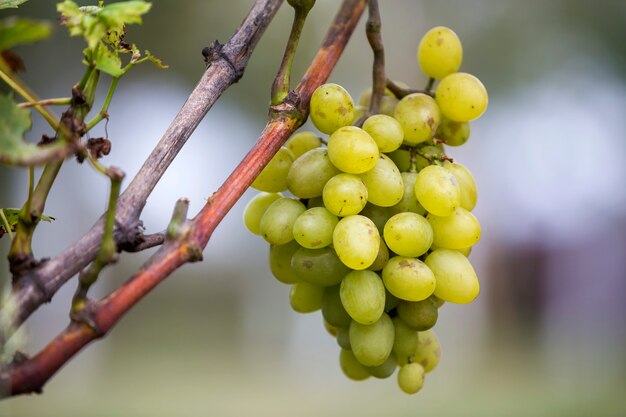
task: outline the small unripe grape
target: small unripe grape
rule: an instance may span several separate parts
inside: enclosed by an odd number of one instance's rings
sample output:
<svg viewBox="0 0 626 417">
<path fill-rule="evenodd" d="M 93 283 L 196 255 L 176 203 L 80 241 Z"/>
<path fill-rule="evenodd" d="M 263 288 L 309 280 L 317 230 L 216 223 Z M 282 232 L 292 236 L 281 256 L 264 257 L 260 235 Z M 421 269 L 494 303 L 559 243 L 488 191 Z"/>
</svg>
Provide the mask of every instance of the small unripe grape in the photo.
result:
<svg viewBox="0 0 626 417">
<path fill-rule="evenodd" d="M 351 350 L 352 348 L 351 347 L 349 335 L 349 324 L 348 327 L 339 327 L 336 339 L 338 345 L 343 349 Z M 352 321 L 352 319 L 350 319 L 350 324 Z"/>
<path fill-rule="evenodd" d="M 387 155 L 396 165 L 401 173 L 407 172 L 411 167 L 411 160 L 410 151 L 403 149 L 396 149 L 398 150 L 388 153 Z"/>
<path fill-rule="evenodd" d="M 426 167 L 419 172 L 415 184 L 415 194 L 418 201 L 428 212 L 440 216 L 446 216 L 451 215 L 460 204 L 460 187 L 457 180 L 451 172 L 440 166 L 434 165 Z"/>
<path fill-rule="evenodd" d="M 413 362 L 405 365 L 401 367 L 398 373 L 398 384 L 402 391 L 408 394 L 414 394 L 420 391 L 424 383 L 424 368 L 418 363 Z"/>
<path fill-rule="evenodd" d="M 368 192 L 368 201 L 373 204 L 384 207 L 389 207 L 398 203 L 402 198 L 404 191 L 404 185 L 402 181 L 402 177 L 397 167 L 388 156 L 381 154 L 378 158 L 374 167 L 370 170 L 360 175 L 360 177 L 367 188 Z"/>
<path fill-rule="evenodd" d="M 396 369 L 397 365 L 395 354 L 392 352 L 382 365 L 371 367 L 366 367 L 367 371 L 376 378 L 383 379 L 390 377 Z"/>
<path fill-rule="evenodd" d="M 296 133 L 289 138 L 285 144 L 285 147 L 290 150 L 296 159 L 308 151 L 317 148 L 321 146 L 321 140 L 316 133 L 307 131 L 305 131 Z"/>
<path fill-rule="evenodd" d="M 389 251 L 383 239 L 380 239 L 379 251 L 375 260 L 371 266 L 366 269 L 373 271 L 381 271 L 388 261 L 390 256 Z"/>
<path fill-rule="evenodd" d="M 417 177 L 417 172 L 402 172 L 401 175 L 404 186 L 404 191 L 402 199 L 395 205 L 390 208 L 393 214 L 397 214 L 407 212 L 412 212 L 421 215 L 425 215 L 426 211 L 417 200 L 415 193 L 415 184 Z"/>
<path fill-rule="evenodd" d="M 341 172 L 329 161 L 327 148 L 317 148 L 308 151 L 295 160 L 291 167 L 287 176 L 287 186 L 290 192 L 299 198 L 308 199 L 321 196 L 324 186 L 328 180 Z"/>
<path fill-rule="evenodd" d="M 369 134 L 362 129 L 354 126 L 347 126 L 338 129 L 329 137 L 328 144 L 328 156 L 333 165 L 343 172 L 354 174 L 360 174 L 370 170 L 375 166 L 379 153 L 376 143 Z"/>
<path fill-rule="evenodd" d="M 266 241 L 272 244 L 279 245 L 285 244 L 294 239 L 293 232 L 293 225 L 298 217 L 306 210 L 305 206 L 299 201 L 288 198 L 281 198 L 271 203 L 262 217 L 260 223 L 260 230 L 261 234 Z"/>
<path fill-rule="evenodd" d="M 398 359 L 405 360 L 414 355 L 418 344 L 418 333 L 407 325 L 400 317 L 396 316 L 392 320 L 394 324 L 395 335 L 393 348 L 392 349 Z"/>
<path fill-rule="evenodd" d="M 432 139 L 441 121 L 441 114 L 436 102 L 432 97 L 422 93 L 413 93 L 402 98 L 396 107 L 394 114 L 395 119 L 399 122 L 403 129 L 404 133 L 404 142 L 410 145 L 414 145 Z"/>
<path fill-rule="evenodd" d="M 403 141 L 404 135 L 402 128 L 399 122 L 392 117 L 382 114 L 379 114 L 368 117 L 363 124 L 363 128 L 375 141 L 380 151 L 385 153 L 394 151 L 399 148 Z"/>
<path fill-rule="evenodd" d="M 322 307 L 322 313 L 324 320 L 330 324 L 339 328 L 345 328 L 349 326 L 352 320 L 352 319 L 343 306 L 340 296 L 340 288 L 339 284 L 338 285 L 326 287 L 323 298 Z"/>
<path fill-rule="evenodd" d="M 412 330 L 423 331 L 431 328 L 436 324 L 438 317 L 438 310 L 436 305 L 430 297 L 424 300 L 416 302 L 402 301 L 398 304 L 397 311 L 398 315 Z"/>
<path fill-rule="evenodd" d="M 310 116 L 313 123 L 320 131 L 327 134 L 331 134 L 340 127 L 351 125 L 354 115 L 354 104 L 352 99 L 348 92 L 342 87 L 336 84 L 329 83 L 320 86 L 316 89 L 311 97 L 310 104 Z"/>
<path fill-rule="evenodd" d="M 267 208 L 273 202 L 282 197 L 282 195 L 278 193 L 268 193 L 262 192 L 253 197 L 247 205 L 244 211 L 244 223 L 248 230 L 255 234 L 260 235 L 260 221 Z"/>
<path fill-rule="evenodd" d="M 403 300 L 414 301 L 419 301 L 427 298 L 434 292 L 436 283 L 435 276 L 428 266 L 421 261 L 415 258 L 397 256 L 390 259 L 384 268 L 382 273 L 384 284 L 388 291 L 397 297 Z"/>
<path fill-rule="evenodd" d="M 474 120 L 481 116 L 487 108 L 488 102 L 488 96 L 487 91 L 479 79 L 470 74 L 464 73 L 453 73 L 441 80 L 436 90 L 436 101 L 444 117 L 459 122 L 466 122 Z"/>
<path fill-rule="evenodd" d="M 461 66 L 463 54 L 461 42 L 456 33 L 447 27 L 439 26 L 430 30 L 424 35 L 419 44 L 417 57 L 419 65 L 424 73 L 431 78 L 441 79 L 447 75 L 456 72 Z"/>
<path fill-rule="evenodd" d="M 315 249 L 299 248 L 293 255 L 291 261 L 291 266 L 298 278 L 304 281 L 321 286 L 330 286 L 339 284 L 342 280 L 349 270 L 339 259 L 332 248 Z"/>
<path fill-rule="evenodd" d="M 467 258 L 457 251 L 445 249 L 437 249 L 428 255 L 425 261 L 426 265 L 431 269 L 435 276 L 436 280 L 436 287 L 434 293 L 437 297 L 445 301 L 461 304 L 471 303 L 478 295 L 480 290 L 479 281 L 471 264 Z"/>
<path fill-rule="evenodd" d="M 335 228 L 333 235 L 333 246 L 337 254 L 343 263 L 350 268 L 356 270 L 362 270 L 367 268 L 372 265 L 378 254 L 380 242 L 380 236 L 374 223 L 366 217 L 359 215 L 354 215 L 342 218 Z"/>
<path fill-rule="evenodd" d="M 265 168 L 261 172 L 251 185 L 251 187 L 259 191 L 272 192 L 279 192 L 287 189 L 287 175 L 294 160 L 294 157 L 290 150 L 285 147 L 281 147 Z"/>
<path fill-rule="evenodd" d="M 322 196 L 324 204 L 328 211 L 334 215 L 343 217 L 358 214 L 365 206 L 368 200 L 368 190 L 362 179 L 358 176 L 351 174 L 341 173 L 331 178 L 324 187 Z"/>
<path fill-rule="evenodd" d="M 449 146 L 461 146 L 468 141 L 470 134 L 470 124 L 467 122 L 457 122 L 443 117 L 435 136 L 440 139 L 445 140 L 445 144 Z"/>
<path fill-rule="evenodd" d="M 338 221 L 337 217 L 331 213 L 326 209 L 322 207 L 316 207 L 307 210 L 297 218 L 293 226 L 293 233 L 296 241 L 303 247 L 312 249 L 325 247 L 332 243 L 332 237 L 333 231 Z"/>
<path fill-rule="evenodd" d="M 345 375 L 350 379 L 355 381 L 359 381 L 364 380 L 370 377 L 370 373 L 368 371 L 355 357 L 352 351 L 346 349 L 342 349 L 340 353 L 339 364 L 340 362 L 340 367 Z"/>
<path fill-rule="evenodd" d="M 384 226 L 388 220 L 393 214 L 388 207 L 382 207 L 372 204 L 367 203 L 365 207 L 360 213 L 360 215 L 364 216 L 371 220 L 375 225 L 381 237 L 383 234 Z"/>
</svg>

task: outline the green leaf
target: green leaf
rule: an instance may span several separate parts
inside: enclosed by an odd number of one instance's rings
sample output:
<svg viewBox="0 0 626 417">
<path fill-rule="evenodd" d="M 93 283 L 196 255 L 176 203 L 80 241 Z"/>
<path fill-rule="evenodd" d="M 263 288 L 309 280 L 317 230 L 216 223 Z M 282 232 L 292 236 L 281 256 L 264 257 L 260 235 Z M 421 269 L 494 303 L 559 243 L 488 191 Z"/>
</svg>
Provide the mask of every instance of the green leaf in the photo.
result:
<svg viewBox="0 0 626 417">
<path fill-rule="evenodd" d="M 10 17 L 0 21 L 0 51 L 8 49 L 20 44 L 31 43 L 38 41 L 45 38 L 49 37 L 52 31 L 52 25 L 48 22 L 16 17 Z"/>
<path fill-rule="evenodd" d="M 52 159 L 59 158 L 66 145 L 60 143 L 44 146 L 38 146 L 24 141 L 24 135 L 31 127 L 31 115 L 30 110 L 19 108 L 16 104 L 11 95 L 0 95 L 0 163 L 11 165 L 21 165 L 25 166 L 39 164 L 46 162 Z"/>
<path fill-rule="evenodd" d="M 114 77 L 120 77 L 125 73 L 121 67 L 121 60 L 118 54 L 110 50 L 106 45 L 101 43 L 96 50 L 95 54 L 88 48 L 83 51 L 86 59 L 90 60 L 92 64 L 94 64 L 97 69 Z"/>
<path fill-rule="evenodd" d="M 0 0 L 0 9 L 12 8 L 16 8 L 20 5 L 24 3 L 29 0 Z"/>
<path fill-rule="evenodd" d="M 0 210 L 6 219 L 11 232 L 14 232 L 17 225 L 19 221 L 19 215 L 21 210 L 16 208 L 5 208 Z M 40 220 L 42 221 L 51 222 L 57 219 L 56 218 L 46 214 L 42 214 Z M 0 220 L 0 238 L 5 233 L 7 233 L 7 231 L 3 220 Z"/>
</svg>

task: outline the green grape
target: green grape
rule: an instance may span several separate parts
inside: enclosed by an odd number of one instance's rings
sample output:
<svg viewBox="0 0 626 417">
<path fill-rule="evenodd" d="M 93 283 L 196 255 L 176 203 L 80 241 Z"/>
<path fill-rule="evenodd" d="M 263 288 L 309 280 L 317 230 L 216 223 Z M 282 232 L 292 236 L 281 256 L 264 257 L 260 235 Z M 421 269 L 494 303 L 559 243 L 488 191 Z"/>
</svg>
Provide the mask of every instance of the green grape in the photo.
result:
<svg viewBox="0 0 626 417">
<path fill-rule="evenodd" d="M 476 218 L 472 213 L 461 207 L 457 207 L 452 215 L 444 217 L 436 216 L 428 213 L 427 220 L 432 227 L 434 237 L 433 242 L 438 248 L 455 249 L 462 249 L 470 247 L 477 243 L 481 235 L 481 229 L 480 224 Z"/>
<path fill-rule="evenodd" d="M 319 197 L 315 197 L 308 199 L 307 204 L 307 208 L 309 209 L 317 207 L 321 207 L 325 208 L 322 196 L 317 196 Z"/>
<path fill-rule="evenodd" d="M 436 102 L 432 97 L 422 93 L 414 93 L 408 95 L 401 99 L 396 108 L 394 114 L 395 119 L 399 122 L 403 129 L 404 133 L 404 142 L 410 145 L 414 145 L 431 139 L 434 135 L 440 123 L 441 118 L 441 114 Z"/>
<path fill-rule="evenodd" d="M 351 350 L 351 347 L 349 335 L 349 327 L 340 327 L 338 331 L 336 339 L 337 343 L 342 349 Z"/>
<path fill-rule="evenodd" d="M 418 172 L 431 165 L 432 161 L 436 161 L 441 159 L 445 154 L 441 148 L 431 145 L 420 148 L 420 153 L 416 155 L 416 168 Z"/>
<path fill-rule="evenodd" d="M 285 144 L 285 147 L 291 151 L 295 158 L 299 157 L 310 150 L 317 148 L 321 146 L 321 140 L 316 133 L 308 131 L 304 131 L 296 133 L 289 138 Z"/>
<path fill-rule="evenodd" d="M 290 192 L 299 198 L 308 199 L 321 196 L 324 186 L 328 180 L 340 172 L 330 161 L 327 149 L 323 148 L 316 148 L 307 152 L 295 160 L 291 167 L 287 176 L 287 186 Z"/>
<path fill-rule="evenodd" d="M 422 216 L 418 214 L 410 212 L 395 214 L 387 222 L 384 228 L 384 239 L 390 250 L 399 255 L 407 257 L 418 257 L 427 252 L 433 241 L 433 231 L 427 220 Z"/>
<path fill-rule="evenodd" d="M 368 201 L 373 204 L 384 207 L 389 207 L 398 203 L 402 198 L 404 191 L 404 185 L 402 181 L 402 177 L 398 169 L 391 159 L 382 153 L 378 158 L 374 168 L 360 175 L 360 177 L 367 188 L 368 192 Z"/>
<path fill-rule="evenodd" d="M 427 298 L 434 292 L 436 283 L 434 274 L 424 263 L 417 259 L 407 257 L 397 256 L 390 259 L 386 266 L 383 269 L 382 275 L 384 284 L 388 291 L 402 300 L 415 301 L 419 301 Z"/>
<path fill-rule="evenodd" d="M 457 71 L 461 65 L 463 54 L 462 46 L 459 38 L 450 28 L 439 26 L 431 29 L 424 35 L 419 44 L 417 57 L 419 65 L 423 72 L 429 77 L 439 79 Z"/>
<path fill-rule="evenodd" d="M 376 378 L 381 379 L 385 379 L 391 376 L 394 372 L 397 366 L 396 358 L 394 353 L 392 352 L 386 360 L 381 365 L 373 367 L 366 367 L 367 371 Z"/>
<path fill-rule="evenodd" d="M 393 345 L 395 333 L 393 323 L 387 314 L 383 313 L 379 320 L 372 324 L 366 325 L 354 321 L 350 324 L 349 333 L 351 347 L 355 357 L 362 364 L 369 367 L 378 366 L 384 363 L 390 355 Z"/>
<path fill-rule="evenodd" d="M 332 325 L 325 320 L 323 320 L 324 327 L 330 335 L 336 338 L 338 332 L 338 328 Z"/>
<path fill-rule="evenodd" d="M 426 167 L 419 172 L 416 179 L 414 191 L 418 202 L 430 213 L 440 216 L 450 216 L 460 204 L 461 193 L 459 183 L 452 173 L 441 166 L 432 165 Z"/>
<path fill-rule="evenodd" d="M 377 321 L 383 313 L 385 302 L 385 288 L 379 276 L 374 272 L 366 270 L 360 271 L 352 271 L 345 276 L 341 282 L 340 289 L 340 296 L 342 304 L 346 311 L 354 321 L 363 324 L 371 324 Z"/>
<path fill-rule="evenodd" d="M 336 252 L 343 263 L 350 268 L 356 270 L 362 270 L 367 268 L 373 264 L 378 254 L 380 242 L 380 236 L 374 223 L 366 217 L 359 215 L 354 215 L 342 218 L 337 225 L 333 233 L 333 245 Z"/>
<path fill-rule="evenodd" d="M 417 348 L 418 342 L 418 333 L 407 325 L 400 317 L 397 316 L 392 319 L 395 333 L 394 342 L 392 350 L 398 359 L 402 360 L 406 360 L 414 354 Z"/>
<path fill-rule="evenodd" d="M 417 200 L 414 189 L 418 173 L 414 172 L 402 172 L 401 175 L 404 186 L 404 191 L 402 199 L 395 205 L 391 207 L 391 213 L 396 214 L 407 212 L 412 212 L 421 215 L 425 215 L 426 211 Z"/>
<path fill-rule="evenodd" d="M 402 127 L 399 122 L 392 117 L 382 114 L 377 114 L 366 119 L 362 127 L 375 141 L 380 151 L 385 153 L 394 151 L 402 145 L 404 134 Z"/>
<path fill-rule="evenodd" d="M 468 141 L 470 134 L 470 124 L 467 122 L 458 122 L 450 120 L 444 117 L 443 116 L 440 125 L 435 135 L 440 139 L 445 140 L 445 144 L 451 146 L 461 146 Z"/>
<path fill-rule="evenodd" d="M 314 249 L 300 248 L 294 254 L 291 260 L 291 266 L 299 278 L 304 281 L 321 286 L 330 286 L 339 284 L 343 278 L 349 271 L 349 270 L 339 259 L 332 248 L 328 247 L 320 249 Z"/>
<path fill-rule="evenodd" d="M 384 310 L 385 312 L 389 312 L 395 308 L 396 308 L 399 303 L 401 300 L 392 294 L 386 289 L 384 290 L 386 291 L 385 298 L 385 306 Z"/>
<path fill-rule="evenodd" d="M 397 378 L 398 384 L 402 391 L 408 394 L 414 394 L 420 391 L 424 383 L 424 368 L 418 363 L 408 363 L 400 368 Z"/>
<path fill-rule="evenodd" d="M 317 129 L 326 134 L 331 134 L 339 128 L 351 124 L 353 119 L 354 111 L 354 103 L 348 92 L 342 87 L 336 84 L 329 83 L 320 86 L 314 91 L 310 101 L 310 118 Z"/>
<path fill-rule="evenodd" d="M 402 301 L 398 304 L 397 310 L 398 316 L 413 330 L 423 331 L 431 328 L 436 324 L 438 317 L 438 310 L 434 301 L 430 297 L 426 299 L 418 302 Z"/>
<path fill-rule="evenodd" d="M 327 210 L 334 215 L 343 217 L 351 215 L 357 214 L 364 208 L 368 198 L 368 190 L 362 179 L 358 176 L 350 174 L 342 173 L 330 178 L 324 187 L 322 196 L 324 204 Z"/>
<path fill-rule="evenodd" d="M 433 330 L 429 328 L 429 330 L 418 333 L 418 341 L 415 353 L 411 358 L 412 362 L 419 363 L 424 368 L 424 372 L 428 373 L 434 369 L 438 365 L 440 361 L 441 352 L 439 340 Z"/>
<path fill-rule="evenodd" d="M 281 198 L 271 203 L 263 215 L 260 222 L 260 232 L 264 239 L 271 244 L 280 245 L 285 244 L 294 239 L 293 232 L 293 225 L 299 215 L 303 213 L 306 209 L 304 205 L 299 201 L 288 198 Z"/>
<path fill-rule="evenodd" d="M 357 360 L 352 351 L 344 349 L 342 349 L 340 353 L 339 364 L 340 362 L 340 367 L 345 375 L 350 379 L 355 381 L 359 381 L 364 380 L 370 377 L 370 374 L 366 368 Z"/>
<path fill-rule="evenodd" d="M 282 245 L 271 245 L 269 252 L 269 264 L 272 274 L 281 282 L 287 284 L 294 284 L 300 281 L 295 271 L 291 267 L 291 260 L 294 253 L 302 247 L 295 241 L 290 241 L 289 243 Z"/>
<path fill-rule="evenodd" d="M 378 206 L 368 203 L 365 207 L 359 214 L 370 219 L 375 225 L 381 236 L 383 235 L 384 226 L 388 220 L 392 215 L 388 207 L 382 207 Z"/>
<path fill-rule="evenodd" d="M 324 290 L 324 287 L 308 283 L 309 282 L 301 281 L 291 286 L 290 294 L 290 303 L 293 310 L 300 313 L 310 313 L 321 309 Z"/>
<path fill-rule="evenodd" d="M 367 269 L 371 271 L 381 271 L 388 261 L 390 256 L 389 251 L 386 245 L 382 239 L 380 239 L 379 251 L 375 260 Z"/>
<path fill-rule="evenodd" d="M 376 143 L 368 133 L 358 127 L 352 126 L 348 126 L 337 129 L 328 139 L 328 156 L 335 167 L 344 172 L 352 174 L 360 174 L 368 171 L 375 166 L 379 153 Z"/>
<path fill-rule="evenodd" d="M 244 223 L 248 230 L 254 234 L 260 235 L 260 221 L 267 208 L 268 208 L 271 203 L 284 196 L 278 193 L 269 193 L 261 192 L 251 199 L 244 211 Z"/>
<path fill-rule="evenodd" d="M 347 328 L 352 320 L 350 316 L 346 311 L 341 301 L 340 294 L 340 288 L 339 284 L 334 286 L 326 287 L 324 292 L 321 311 L 325 321 L 334 326 L 341 328 Z"/>
<path fill-rule="evenodd" d="M 437 249 L 427 256 L 425 262 L 435 275 L 436 281 L 435 295 L 442 300 L 459 304 L 463 304 L 470 303 L 478 296 L 480 289 L 478 278 L 471 264 L 467 258 L 457 251 L 445 249 Z"/>
<path fill-rule="evenodd" d="M 293 226 L 293 233 L 296 241 L 302 246 L 309 249 L 322 248 L 327 246 L 332 243 L 332 237 L 333 231 L 338 221 L 337 217 L 335 216 L 326 209 L 322 207 L 316 207 L 307 210 L 297 218 Z"/>
<path fill-rule="evenodd" d="M 398 150 L 388 153 L 387 155 L 396 165 L 402 173 L 409 171 L 411 167 L 411 160 L 410 151 L 403 149 L 396 149 Z"/>
<path fill-rule="evenodd" d="M 447 161 L 442 165 L 451 172 L 452 172 L 459 183 L 461 193 L 460 198 L 460 206 L 469 211 L 473 210 L 477 201 L 477 189 L 475 181 L 470 171 L 463 165 Z"/>
<path fill-rule="evenodd" d="M 281 147 L 265 168 L 261 172 L 251 185 L 251 187 L 259 191 L 272 192 L 279 192 L 287 189 L 287 175 L 295 159 L 295 158 L 291 151 L 285 147 Z"/>
<path fill-rule="evenodd" d="M 452 73 L 441 80 L 436 90 L 436 102 L 440 109 L 443 116 L 451 120 L 459 122 L 466 122 L 474 120 L 480 117 L 486 109 L 488 104 L 488 95 L 486 89 L 479 79 L 469 73 Z"/>
<path fill-rule="evenodd" d="M 432 300 L 436 307 L 438 308 L 442 307 L 445 303 L 445 301 L 439 298 L 433 294 L 433 295 L 430 296 L 429 299 Z"/>
</svg>

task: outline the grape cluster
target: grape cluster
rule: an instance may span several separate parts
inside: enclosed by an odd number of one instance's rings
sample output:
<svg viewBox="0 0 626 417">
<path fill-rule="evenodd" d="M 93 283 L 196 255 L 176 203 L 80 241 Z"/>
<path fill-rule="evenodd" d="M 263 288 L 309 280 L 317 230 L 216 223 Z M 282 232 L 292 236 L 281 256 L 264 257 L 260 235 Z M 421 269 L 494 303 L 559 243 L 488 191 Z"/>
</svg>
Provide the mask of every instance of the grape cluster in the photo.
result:
<svg viewBox="0 0 626 417">
<path fill-rule="evenodd" d="M 369 116 L 360 127 L 353 126 L 366 111 L 372 91 L 363 92 L 357 107 L 347 91 L 337 84 L 324 84 L 313 93 L 310 104 L 310 117 L 318 130 L 329 136 L 326 142 L 312 132 L 299 132 L 291 137 L 252 184 L 260 193 L 252 199 L 245 210 L 244 223 L 250 231 L 263 237 L 270 244 L 269 261 L 271 272 L 281 282 L 291 285 L 290 302 L 295 312 L 306 313 L 321 310 L 326 328 L 341 347 L 339 361 L 341 369 L 350 379 L 387 378 L 400 366 L 397 378 L 400 388 L 409 394 L 421 390 L 425 375 L 439 363 L 439 342 L 431 329 L 437 321 L 439 308 L 446 302 L 463 304 L 473 301 L 479 293 L 479 281 L 467 257 L 481 234 L 480 224 L 471 212 L 477 201 L 476 185 L 469 169 L 445 156 L 443 144 L 458 147 L 469 138 L 469 122 L 479 117 L 487 107 L 487 93 L 481 82 L 472 75 L 458 72 L 462 59 L 461 43 L 453 30 L 437 26 L 423 37 L 418 50 L 418 63 L 427 76 L 440 80 L 433 96 L 427 92 L 410 93 L 399 99 L 389 91 L 385 93 L 380 114 Z M 280 194 L 287 190 L 293 197 Z"/>
</svg>

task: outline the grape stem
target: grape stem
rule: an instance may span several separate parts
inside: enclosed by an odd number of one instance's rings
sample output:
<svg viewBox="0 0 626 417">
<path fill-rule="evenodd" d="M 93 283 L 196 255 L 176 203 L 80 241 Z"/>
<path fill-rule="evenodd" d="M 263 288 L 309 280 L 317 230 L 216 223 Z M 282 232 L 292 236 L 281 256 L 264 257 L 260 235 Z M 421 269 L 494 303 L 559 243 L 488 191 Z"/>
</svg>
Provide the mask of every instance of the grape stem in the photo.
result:
<svg viewBox="0 0 626 417">
<path fill-rule="evenodd" d="M 310 97 L 315 89 L 326 81 L 342 53 L 365 7 L 365 0 L 344 0 L 336 17 L 312 63 L 295 90 L 289 93 L 285 101 L 277 106 L 272 106 L 268 122 L 256 143 L 224 183 L 209 199 L 202 209 L 174 239 L 168 239 L 127 282 L 102 300 L 92 303 L 89 309 L 91 326 L 81 322 L 73 322 L 34 357 L 14 362 L 0 371 L 0 386 L 5 388 L 0 395 L 15 395 L 33 392 L 40 392 L 43 386 L 58 370 L 88 343 L 105 335 L 121 318 L 129 310 L 169 275 L 185 263 L 200 260 L 204 249 L 216 227 L 294 130 L 304 122 L 308 114 Z"/>
<path fill-rule="evenodd" d="M 368 9 L 369 13 L 366 25 L 366 35 L 373 52 L 374 57 L 372 74 L 373 80 L 373 85 L 369 109 L 369 114 L 378 114 L 380 110 L 383 95 L 384 95 L 386 81 L 385 68 L 385 59 L 384 46 L 381 33 L 382 23 L 379 9 L 378 0 L 369 0 L 368 5 Z"/>
<path fill-rule="evenodd" d="M 391 80 L 387 78 L 386 84 L 387 88 L 399 99 L 401 99 L 409 94 L 418 93 L 426 94 L 432 97 L 435 97 L 435 95 L 430 89 L 420 90 L 418 89 L 404 88 L 398 85 Z"/>
</svg>

